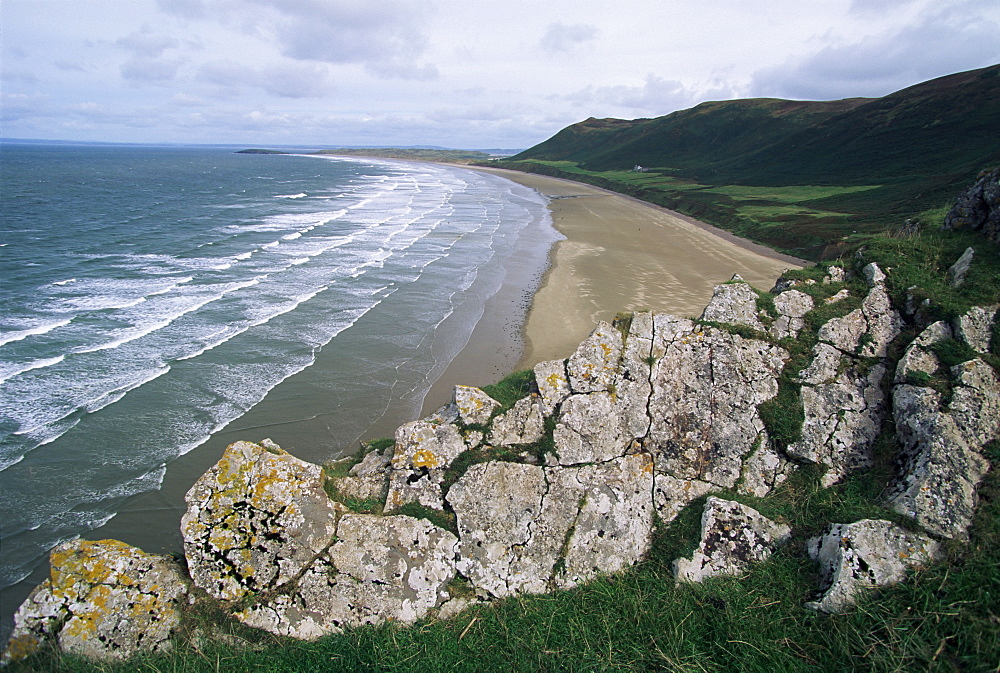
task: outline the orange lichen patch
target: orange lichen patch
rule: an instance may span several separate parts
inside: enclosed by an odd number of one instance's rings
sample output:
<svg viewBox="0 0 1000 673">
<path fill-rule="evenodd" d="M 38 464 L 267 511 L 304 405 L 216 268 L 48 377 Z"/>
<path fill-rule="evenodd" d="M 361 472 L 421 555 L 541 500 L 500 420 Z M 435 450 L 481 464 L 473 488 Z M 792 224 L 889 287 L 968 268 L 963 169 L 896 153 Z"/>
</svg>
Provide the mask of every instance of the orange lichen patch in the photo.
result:
<svg viewBox="0 0 1000 673">
<path fill-rule="evenodd" d="M 7 648 L 4 654 L 11 662 L 15 662 L 25 658 L 33 654 L 39 650 L 42 642 L 39 638 L 32 634 L 25 633 L 11 638 L 7 645 Z"/>
<path fill-rule="evenodd" d="M 556 372 L 549 374 L 546 378 L 546 380 L 549 385 L 553 387 L 557 387 L 566 382 L 566 377 Z"/>
<path fill-rule="evenodd" d="M 415 452 L 412 462 L 413 466 L 417 468 L 434 468 L 439 466 L 441 461 L 434 453 L 426 449 L 422 449 Z"/>
</svg>

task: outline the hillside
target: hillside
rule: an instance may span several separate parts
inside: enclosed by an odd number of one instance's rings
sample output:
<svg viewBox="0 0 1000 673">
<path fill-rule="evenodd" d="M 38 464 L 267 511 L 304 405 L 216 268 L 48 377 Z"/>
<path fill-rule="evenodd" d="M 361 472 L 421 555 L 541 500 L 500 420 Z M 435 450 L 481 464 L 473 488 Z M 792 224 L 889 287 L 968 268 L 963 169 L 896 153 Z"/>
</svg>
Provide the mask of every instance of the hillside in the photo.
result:
<svg viewBox="0 0 1000 673">
<path fill-rule="evenodd" d="M 836 257 L 859 238 L 900 225 L 905 216 L 943 206 L 985 166 L 1000 164 L 1000 65 L 930 80 L 878 99 L 854 98 L 828 102 L 755 99 L 709 102 L 661 117 L 635 120 L 589 119 L 564 129 L 550 139 L 501 163 L 508 167 L 583 180 L 684 212 L 799 256 L 815 259 Z"/>
</svg>

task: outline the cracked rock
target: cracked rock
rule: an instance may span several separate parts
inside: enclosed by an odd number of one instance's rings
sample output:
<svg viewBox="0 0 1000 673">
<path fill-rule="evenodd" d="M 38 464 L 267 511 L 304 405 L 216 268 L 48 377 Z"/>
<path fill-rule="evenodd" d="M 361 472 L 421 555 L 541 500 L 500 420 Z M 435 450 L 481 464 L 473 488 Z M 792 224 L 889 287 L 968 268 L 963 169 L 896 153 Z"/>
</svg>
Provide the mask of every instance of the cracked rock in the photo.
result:
<svg viewBox="0 0 1000 673">
<path fill-rule="evenodd" d="M 467 446 L 457 427 L 453 425 L 436 425 L 421 420 L 401 425 L 395 433 L 395 451 L 392 459 L 388 492 L 385 504 L 385 512 L 394 511 L 404 504 L 412 502 L 440 510 L 444 508 L 441 489 L 445 469 L 462 453 L 466 450 Z"/>
<path fill-rule="evenodd" d="M 757 295 L 749 284 L 741 280 L 720 285 L 714 288 L 712 298 L 702 313 L 701 320 L 708 321 L 744 325 L 761 331 L 765 329 L 758 316 Z"/>
<path fill-rule="evenodd" d="M 626 444 L 615 408 L 612 394 L 608 392 L 597 392 L 589 394 L 572 395 L 562 405 L 553 434 L 559 465 L 569 465 L 607 461 L 625 454 Z"/>
<path fill-rule="evenodd" d="M 533 369 L 543 405 L 544 412 L 547 417 L 552 415 L 556 409 L 571 393 L 565 362 L 561 359 L 537 363 Z"/>
<path fill-rule="evenodd" d="M 388 450 L 384 452 L 369 451 L 362 460 L 351 468 L 348 475 L 344 477 L 335 477 L 330 480 L 340 497 L 362 500 L 374 499 L 383 502 L 386 498 L 389 480 L 389 468 L 392 452 Z"/>
<path fill-rule="evenodd" d="M 797 290 L 788 290 L 774 297 L 774 304 L 779 316 L 774 322 L 769 332 L 773 338 L 778 339 L 789 337 L 795 338 L 805 325 L 804 317 L 814 306 L 814 299 L 809 295 Z"/>
<path fill-rule="evenodd" d="M 607 391 L 614 378 L 622 352 L 623 342 L 621 333 L 607 322 L 601 321 L 586 340 L 581 343 L 568 361 L 566 369 L 571 390 L 575 393 L 587 393 Z"/>
<path fill-rule="evenodd" d="M 720 575 L 737 575 L 743 572 L 751 565 L 769 558 L 779 544 L 784 543 L 790 536 L 791 529 L 787 525 L 778 524 L 761 515 L 758 511 L 734 501 L 728 501 L 709 496 L 702 518 L 700 544 L 690 559 L 682 558 L 674 561 L 674 572 L 678 581 L 700 582 L 709 577 Z"/>
<path fill-rule="evenodd" d="M 856 354 L 863 357 L 886 357 L 888 344 L 902 332 L 903 321 L 898 312 L 892 309 L 889 297 L 883 283 L 877 283 L 871 289 L 859 308 L 840 318 L 832 319 L 821 327 L 818 334 L 819 340 L 830 344 L 847 354 Z"/>
<path fill-rule="evenodd" d="M 494 419 L 490 433 L 492 444 L 496 446 L 506 446 L 516 444 L 531 444 L 541 439 L 544 433 L 544 419 L 545 415 L 542 401 L 538 395 L 531 395 L 517 401 L 513 408 Z"/>
<path fill-rule="evenodd" d="M 922 333 L 910 343 L 897 365 L 894 383 L 904 383 L 915 374 L 923 374 L 931 376 L 937 372 L 941 364 L 939 359 L 929 347 L 936 343 L 952 338 L 952 331 L 948 324 L 942 321 L 938 321 L 925 328 Z"/>
<path fill-rule="evenodd" d="M 487 425 L 495 411 L 501 404 L 477 387 L 456 385 L 454 389 L 454 404 L 457 409 L 461 422 L 467 425 Z"/>
<path fill-rule="evenodd" d="M 957 319 L 955 327 L 956 335 L 972 348 L 981 353 L 988 353 L 993 331 L 994 321 L 1000 305 L 972 307 L 969 311 Z"/>
<path fill-rule="evenodd" d="M 940 545 L 929 537 L 908 531 L 889 521 L 865 519 L 851 524 L 832 524 L 827 534 L 807 541 L 809 556 L 818 562 L 827 587 L 819 600 L 806 603 L 806 607 L 828 613 L 840 613 L 853 606 L 863 593 L 874 588 L 894 584 L 903 580 L 908 569 L 934 561 Z"/>
<path fill-rule="evenodd" d="M 283 584 L 298 575 L 330 542 L 336 530 L 336 507 L 324 491 L 321 467 L 295 458 L 270 443 L 269 448 L 248 442 L 236 442 L 227 448 L 222 458 L 199 479 L 186 494 L 187 510 L 181 522 L 185 553 L 190 574 L 195 584 L 217 599 L 236 600 L 251 592 L 263 591 Z"/>
<path fill-rule="evenodd" d="M 14 616 L 14 629 L 4 655 L 4 663 L 21 659 L 39 650 L 46 641 L 55 640 L 63 651 L 96 659 L 125 659 L 141 651 L 161 651 L 170 645 L 169 639 L 180 623 L 180 603 L 187 593 L 187 583 L 179 567 L 171 559 L 150 554 L 115 540 L 88 541 L 74 540 L 57 546 L 50 554 L 50 576 L 32 592 Z"/>
<path fill-rule="evenodd" d="M 426 521 L 406 516 L 384 516 L 345 514 L 339 525 L 337 542 L 304 573 L 293 592 L 254 605 L 236 614 L 237 618 L 248 625 L 264 629 L 272 633 L 309 640 L 340 631 L 345 628 L 391 621 L 410 623 L 422 618 L 449 598 L 445 587 L 455 576 L 455 550 L 458 538 Z"/>
</svg>

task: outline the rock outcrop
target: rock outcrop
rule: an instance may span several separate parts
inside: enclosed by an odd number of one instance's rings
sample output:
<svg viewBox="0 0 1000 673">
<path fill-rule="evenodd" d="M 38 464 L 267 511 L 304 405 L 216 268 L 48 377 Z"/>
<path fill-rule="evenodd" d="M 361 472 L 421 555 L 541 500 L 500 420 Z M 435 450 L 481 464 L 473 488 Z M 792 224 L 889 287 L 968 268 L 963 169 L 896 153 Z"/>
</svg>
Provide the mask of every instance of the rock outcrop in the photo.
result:
<svg viewBox="0 0 1000 673">
<path fill-rule="evenodd" d="M 789 540 L 788 554 L 803 548 L 794 531 L 736 500 L 767 497 L 806 465 L 819 466 L 819 488 L 832 486 L 876 464 L 875 445 L 890 418 L 896 427 L 899 471 L 883 504 L 907 518 L 909 529 L 883 520 L 839 523 L 807 546 L 828 579 L 824 595 L 808 606 L 830 613 L 847 609 L 868 589 L 901 580 L 908 569 L 933 561 L 941 539 L 964 539 L 977 501 L 976 488 L 989 467 L 983 446 L 1000 438 L 1000 378 L 987 362 L 998 306 L 975 307 L 951 323 L 933 323 L 908 345 L 899 343 L 906 323 L 889 298 L 884 270 L 872 264 L 853 272 L 833 265 L 823 278 L 776 283 L 772 305 L 738 277 L 718 288 L 700 321 L 646 312 L 598 326 L 568 359 L 538 363 L 528 395 L 506 407 L 479 388 L 458 386 L 452 402 L 429 417 L 400 426 L 389 448 L 369 452 L 343 476 L 325 477 L 320 467 L 298 460 L 271 443 L 236 442 L 190 490 L 182 526 L 190 580 L 243 624 L 306 640 L 360 625 L 448 616 L 475 602 L 573 587 L 640 562 L 652 543 L 654 520 L 668 525 L 691 503 L 707 496 L 698 550 L 675 564 L 677 581 L 700 582 L 717 575 L 743 575 Z M 51 578 L 22 606 L 8 656 L 21 656 L 47 640 L 93 656 L 122 656 L 168 643 L 187 584 L 173 564 L 114 542 L 74 543 L 53 552 Z M 798 439 L 779 432 L 761 411 L 782 392 L 801 406 L 782 413 L 803 419 Z M 817 306 L 837 315 L 807 333 L 813 349 L 801 348 L 793 371 L 791 350 Z M 953 340 L 970 358 L 947 367 L 938 352 Z M 142 605 L 145 612 L 130 625 L 121 622 L 127 606 Z M 889 358 L 906 345 L 898 364 Z"/>
<path fill-rule="evenodd" d="M 984 171 L 978 176 L 977 182 L 964 193 L 959 196 L 955 204 L 946 216 L 944 225 L 945 229 L 965 229 L 981 232 L 993 241 L 1000 241 L 1000 167 Z"/>
</svg>

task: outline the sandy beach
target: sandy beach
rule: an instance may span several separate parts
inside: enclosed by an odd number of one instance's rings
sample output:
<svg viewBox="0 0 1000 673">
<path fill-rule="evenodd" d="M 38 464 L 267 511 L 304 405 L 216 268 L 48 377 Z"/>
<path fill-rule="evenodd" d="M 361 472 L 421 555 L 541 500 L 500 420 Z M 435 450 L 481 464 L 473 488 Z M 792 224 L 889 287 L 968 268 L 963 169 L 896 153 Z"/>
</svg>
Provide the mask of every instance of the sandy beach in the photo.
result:
<svg viewBox="0 0 1000 673">
<path fill-rule="evenodd" d="M 493 172 L 549 196 L 554 226 L 566 239 L 557 243 L 550 254 L 550 265 L 531 304 L 524 330 L 524 350 L 517 368 L 527 368 L 543 360 L 568 357 L 600 320 L 611 320 L 620 311 L 652 310 L 688 317 L 698 317 L 711 296 L 714 287 L 738 274 L 757 287 L 768 290 L 784 269 L 798 268 L 803 262 L 652 204 L 592 186 L 566 180 L 508 170 L 476 168 Z M 451 371 L 442 378 L 451 379 Z"/>
</svg>

